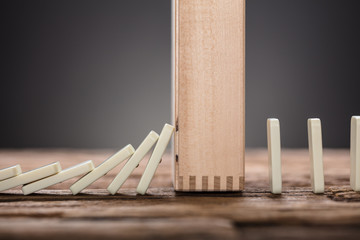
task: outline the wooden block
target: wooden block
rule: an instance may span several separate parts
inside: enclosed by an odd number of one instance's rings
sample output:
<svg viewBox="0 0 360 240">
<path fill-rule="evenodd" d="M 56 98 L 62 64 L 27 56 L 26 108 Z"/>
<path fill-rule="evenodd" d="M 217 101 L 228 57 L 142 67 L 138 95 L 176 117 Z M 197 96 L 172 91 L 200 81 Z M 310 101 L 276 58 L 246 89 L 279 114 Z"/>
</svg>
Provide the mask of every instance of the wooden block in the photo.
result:
<svg viewBox="0 0 360 240">
<path fill-rule="evenodd" d="M 148 162 L 144 172 L 137 187 L 137 192 L 141 194 L 145 194 L 148 188 L 157 168 L 165 151 L 168 144 L 174 131 L 174 127 L 168 124 L 165 124 L 160 134 L 158 141 L 150 158 Z"/>
<path fill-rule="evenodd" d="M 0 182 L 0 191 L 3 191 L 15 187 L 39 180 L 55 174 L 61 171 L 61 167 L 59 162 L 56 162 L 51 164 L 29 171 L 21 174 L 11 178 L 4 180 Z"/>
<path fill-rule="evenodd" d="M 75 177 L 81 175 L 85 174 L 93 170 L 94 168 L 93 162 L 90 160 L 66 169 L 56 174 L 46 178 L 33 182 L 22 187 L 22 192 L 23 190 L 24 195 L 27 195 L 48 187 Z"/>
<path fill-rule="evenodd" d="M 245 0 L 173 0 L 173 51 L 172 64 L 173 86 L 173 121 L 176 127 L 174 146 L 174 179 L 174 186 L 176 191 L 238 191 L 243 189 L 244 175 L 245 135 L 245 96 L 244 92 L 245 72 Z"/>
<path fill-rule="evenodd" d="M 350 182 L 351 188 L 355 191 L 360 191 L 360 116 L 353 116 L 351 120 L 351 134 L 350 149 L 351 165 L 350 178 Z"/>
<path fill-rule="evenodd" d="M 114 195 L 120 188 L 126 180 L 138 165 L 140 162 L 150 150 L 157 141 L 159 137 L 159 136 L 156 132 L 152 131 L 151 131 L 136 150 L 135 152 L 125 165 L 120 171 L 108 187 L 107 189 L 110 193 Z"/>
<path fill-rule="evenodd" d="M 269 171 L 270 187 L 272 194 L 281 194 L 282 190 L 282 183 L 281 160 L 281 151 L 280 128 L 279 119 L 272 118 L 267 120 L 267 135 L 268 151 Z"/>
<path fill-rule="evenodd" d="M 324 184 L 323 161 L 323 151 L 322 140 L 321 121 L 317 117 L 312 119 L 308 119 L 308 135 L 309 149 L 311 165 L 311 182 L 312 188 L 314 193 L 324 193 Z"/>
<path fill-rule="evenodd" d="M 20 165 L 17 165 L 13 166 L 3 169 L 0 170 L 0 181 L 3 180 L 16 176 L 22 173 L 22 171 Z"/>
<path fill-rule="evenodd" d="M 92 171 L 80 179 L 71 186 L 70 189 L 74 195 L 75 195 L 80 192 L 88 186 L 103 176 L 118 165 L 119 164 L 127 159 L 133 154 L 135 150 L 132 145 L 129 144 L 117 152 L 109 158 L 102 163 Z"/>
</svg>

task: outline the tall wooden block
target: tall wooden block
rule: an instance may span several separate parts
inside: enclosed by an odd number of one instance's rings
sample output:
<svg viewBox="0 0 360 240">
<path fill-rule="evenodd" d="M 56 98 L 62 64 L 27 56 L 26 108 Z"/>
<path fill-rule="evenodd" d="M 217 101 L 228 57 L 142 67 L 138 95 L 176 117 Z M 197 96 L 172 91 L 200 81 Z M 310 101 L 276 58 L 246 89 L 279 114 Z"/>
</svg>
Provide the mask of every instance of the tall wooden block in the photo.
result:
<svg viewBox="0 0 360 240">
<path fill-rule="evenodd" d="M 173 46 L 172 67 L 173 81 L 173 119 L 176 129 L 174 143 L 174 186 L 176 191 L 237 191 L 242 190 L 244 185 L 245 115 L 244 91 L 245 85 L 245 0 L 173 0 Z"/>
</svg>

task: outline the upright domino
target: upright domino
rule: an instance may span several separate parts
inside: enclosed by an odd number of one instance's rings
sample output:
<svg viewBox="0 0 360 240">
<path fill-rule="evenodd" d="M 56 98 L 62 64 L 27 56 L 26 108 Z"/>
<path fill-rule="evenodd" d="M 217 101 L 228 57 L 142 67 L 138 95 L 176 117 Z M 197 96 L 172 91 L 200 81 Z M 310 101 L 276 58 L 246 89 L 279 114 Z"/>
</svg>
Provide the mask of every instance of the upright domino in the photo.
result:
<svg viewBox="0 0 360 240">
<path fill-rule="evenodd" d="M 14 166 L 13 166 L 3 169 L 0 170 L 0 181 L 16 176 L 22 173 L 22 171 L 20 165 L 16 165 Z"/>
<path fill-rule="evenodd" d="M 314 193 L 324 193 L 324 184 L 323 161 L 323 153 L 322 140 L 321 121 L 317 117 L 313 119 L 308 119 L 308 135 L 309 149 L 311 165 L 311 181 L 312 189 Z"/>
<path fill-rule="evenodd" d="M 158 140 L 159 136 L 156 132 L 152 131 L 148 134 L 148 135 L 143 141 L 132 156 L 127 162 L 108 187 L 107 189 L 110 193 L 114 195 L 120 188 L 126 180 L 134 170 L 140 162 L 150 150 L 156 142 Z"/>
<path fill-rule="evenodd" d="M 37 180 L 42 179 L 55 174 L 61 171 L 61 167 L 59 162 L 56 162 L 51 164 L 29 171 L 21 174 L 11 178 L 4 180 L 0 182 L 0 191 L 3 191 L 9 189 L 32 182 Z"/>
<path fill-rule="evenodd" d="M 360 116 L 353 116 L 351 120 L 351 132 L 350 151 L 351 165 L 350 178 L 350 182 L 351 188 L 355 191 L 360 191 Z"/>
<path fill-rule="evenodd" d="M 157 143 L 151 156 L 144 172 L 137 187 L 137 192 L 144 195 L 148 188 L 157 168 L 164 153 L 169 142 L 174 131 L 174 127 L 168 124 L 165 124 L 162 130 Z"/>
<path fill-rule="evenodd" d="M 127 159 L 133 154 L 135 150 L 132 145 L 129 144 L 123 148 L 106 160 L 92 171 L 80 179 L 71 186 L 70 189 L 74 195 L 75 195 L 97 180 L 108 172 L 114 168 L 119 164 Z"/>
<path fill-rule="evenodd" d="M 281 150 L 280 131 L 280 127 L 279 120 L 274 118 L 267 119 L 267 135 L 268 149 L 269 169 L 270 189 L 273 194 L 281 194 L 282 190 L 281 159 Z"/>
<path fill-rule="evenodd" d="M 93 162 L 91 160 L 84 162 L 74 166 L 66 169 L 54 175 L 26 185 L 22 188 L 24 195 L 27 195 L 48 187 L 75 177 L 81 175 L 85 174 L 93 170 L 94 168 Z"/>
</svg>

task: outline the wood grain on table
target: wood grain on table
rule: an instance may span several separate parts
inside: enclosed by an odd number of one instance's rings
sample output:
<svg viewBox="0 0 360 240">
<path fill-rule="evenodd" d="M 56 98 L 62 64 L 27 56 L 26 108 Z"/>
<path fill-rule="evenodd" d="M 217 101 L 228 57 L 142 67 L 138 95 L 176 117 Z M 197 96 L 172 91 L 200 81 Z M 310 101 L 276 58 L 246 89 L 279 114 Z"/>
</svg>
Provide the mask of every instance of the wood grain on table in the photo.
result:
<svg viewBox="0 0 360 240">
<path fill-rule="evenodd" d="M 325 194 L 312 194 L 310 184 L 310 162 L 307 150 L 284 150 L 282 155 L 283 183 L 283 194 L 279 196 L 269 193 L 267 150 L 255 149 L 246 152 L 246 174 L 245 191 L 238 193 L 177 193 L 173 191 L 171 180 L 171 164 L 169 155 L 164 156 L 146 196 L 136 195 L 135 189 L 146 164 L 146 158 L 139 166 L 116 195 L 112 196 L 105 189 L 122 166 L 117 167 L 80 194 L 73 196 L 68 188 L 76 179 L 70 180 L 28 196 L 23 196 L 20 187 L 0 193 L 0 239 L 59 239 L 63 238 L 72 239 L 84 238 L 89 239 L 107 238 L 112 239 L 142 239 L 146 238 L 163 239 L 259 239 L 263 238 L 270 239 L 337 239 L 341 238 L 358 239 L 360 232 L 360 194 L 350 190 L 349 184 L 350 162 L 348 150 L 324 150 Z M 110 150 L 71 150 L 67 149 L 45 150 L 0 150 L 0 169 L 20 163 L 24 172 L 55 161 L 60 161 L 63 169 L 87 160 L 93 160 L 96 166 L 116 151 Z"/>
</svg>

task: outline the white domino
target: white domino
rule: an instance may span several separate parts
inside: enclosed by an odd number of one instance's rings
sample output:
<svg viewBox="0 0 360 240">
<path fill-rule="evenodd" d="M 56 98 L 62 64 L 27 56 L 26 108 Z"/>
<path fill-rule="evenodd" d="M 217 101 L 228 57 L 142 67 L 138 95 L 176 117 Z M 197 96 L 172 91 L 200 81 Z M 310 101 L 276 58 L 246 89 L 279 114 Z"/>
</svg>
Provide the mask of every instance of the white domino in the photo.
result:
<svg viewBox="0 0 360 240">
<path fill-rule="evenodd" d="M 93 170 L 94 168 L 93 162 L 90 160 L 85 162 L 84 162 L 74 166 L 66 169 L 56 174 L 46 178 L 37 181 L 26 185 L 22 187 L 22 192 L 23 190 L 24 195 L 27 195 L 35 192 L 39 190 L 44 189 L 52 185 L 68 180 L 77 176 L 85 174 Z"/>
<path fill-rule="evenodd" d="M 108 187 L 107 189 L 110 193 L 114 195 L 120 188 L 126 180 L 134 170 L 140 162 L 150 150 L 157 141 L 159 137 L 159 136 L 156 132 L 152 131 L 148 134 L 148 135 L 143 141 L 132 156 L 127 162 Z"/>
<path fill-rule="evenodd" d="M 22 171 L 20 165 L 16 165 L 14 166 L 13 166 L 3 169 L 0 170 L 0 181 L 16 176 L 22 173 Z"/>
<path fill-rule="evenodd" d="M 323 151 L 322 140 L 321 121 L 317 117 L 313 119 L 308 119 L 308 135 L 309 149 L 311 165 L 311 181 L 312 189 L 314 193 L 324 193 L 324 184 L 323 161 Z"/>
<path fill-rule="evenodd" d="M 360 116 L 353 116 L 351 120 L 351 133 L 350 150 L 351 165 L 350 167 L 351 169 L 350 174 L 350 182 L 351 188 L 355 191 L 360 191 Z"/>
<path fill-rule="evenodd" d="M 135 150 L 132 145 L 129 144 L 123 148 L 106 160 L 92 171 L 80 179 L 71 186 L 70 189 L 74 195 L 80 192 L 88 186 L 103 176 L 118 165 L 119 164 L 127 159 L 133 154 Z"/>
<path fill-rule="evenodd" d="M 3 191 L 15 187 L 39 180 L 55 174 L 61 171 L 61 167 L 59 162 L 56 162 L 51 164 L 29 171 L 21 174 L 11 178 L 4 180 L 0 182 L 0 191 Z"/>
<path fill-rule="evenodd" d="M 137 192 L 140 194 L 145 194 L 148 188 L 157 168 L 169 142 L 174 131 L 174 127 L 168 124 L 165 124 L 159 137 L 158 141 L 150 158 L 148 162 L 145 170 L 143 174 L 137 187 Z"/>
<path fill-rule="evenodd" d="M 281 161 L 281 150 L 280 131 L 280 127 L 279 120 L 274 118 L 267 119 L 267 133 L 268 151 L 269 169 L 270 189 L 273 194 L 281 194 L 282 190 L 282 184 Z"/>
</svg>

